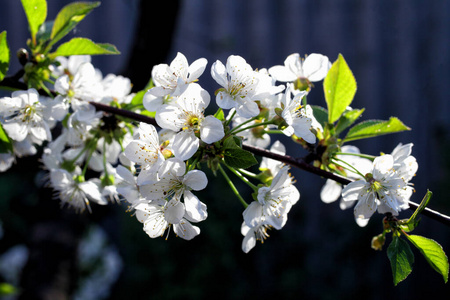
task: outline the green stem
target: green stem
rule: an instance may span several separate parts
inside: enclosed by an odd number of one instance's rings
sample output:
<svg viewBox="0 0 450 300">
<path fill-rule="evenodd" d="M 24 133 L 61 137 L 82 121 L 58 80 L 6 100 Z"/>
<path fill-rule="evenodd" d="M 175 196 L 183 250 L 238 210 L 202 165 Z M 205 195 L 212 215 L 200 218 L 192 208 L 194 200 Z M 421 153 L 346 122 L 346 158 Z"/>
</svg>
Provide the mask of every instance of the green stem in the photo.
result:
<svg viewBox="0 0 450 300">
<path fill-rule="evenodd" d="M 247 178 L 243 176 L 240 172 L 224 163 L 225 166 L 233 173 L 244 182 L 253 189 L 253 191 L 257 192 L 258 191 L 258 187 L 251 183 Z"/>
<path fill-rule="evenodd" d="M 243 174 L 249 177 L 251 177 L 257 179 L 259 175 L 257 174 L 255 174 L 251 172 L 244 169 L 239 169 L 238 171 Z"/>
<path fill-rule="evenodd" d="M 194 160 L 189 166 L 187 171 L 191 171 L 191 170 L 195 169 L 196 166 L 199 160 L 201 155 L 197 155 Z"/>
<path fill-rule="evenodd" d="M 235 134 L 236 134 L 243 131 L 253 128 L 266 125 L 272 125 L 275 123 L 272 120 L 264 122 L 258 123 L 256 123 L 251 125 L 243 128 L 238 129 L 240 130 L 235 130 L 239 128 L 237 127 L 242 127 L 241 125 L 245 124 L 244 123 L 248 123 L 247 121 L 241 124 L 233 129 L 230 133 Z M 252 120 L 251 118 L 250 120 Z"/>
<path fill-rule="evenodd" d="M 337 158 L 333 158 L 333 162 L 338 165 L 345 169 L 352 171 L 356 173 L 362 177 L 364 178 L 365 176 L 361 173 L 354 167 L 350 164 L 346 162 L 343 160 Z M 344 164 L 345 164 L 345 166 L 341 165 L 335 162 L 338 161 Z"/>
<path fill-rule="evenodd" d="M 107 169 L 107 165 L 106 152 L 106 139 L 104 139 L 103 142 L 103 165 L 106 178 L 107 177 L 109 176 Z"/>
<path fill-rule="evenodd" d="M 236 113 L 236 110 L 234 110 L 232 114 L 226 121 L 224 125 L 224 126 L 228 126 L 230 124 Z"/>
<path fill-rule="evenodd" d="M 265 133 L 270 134 L 282 134 L 284 133 L 280 130 L 265 130 Z"/>
<path fill-rule="evenodd" d="M 223 169 L 221 165 L 219 163 L 219 170 L 222 174 L 232 190 L 243 205 L 246 209 L 248 206 L 248 205 L 242 197 L 237 189 L 231 180 Z"/>
<path fill-rule="evenodd" d="M 364 154 L 353 153 L 345 152 L 337 152 L 334 154 L 339 155 L 348 155 L 355 156 L 368 159 L 372 161 L 377 157 L 375 156 Z"/>
</svg>

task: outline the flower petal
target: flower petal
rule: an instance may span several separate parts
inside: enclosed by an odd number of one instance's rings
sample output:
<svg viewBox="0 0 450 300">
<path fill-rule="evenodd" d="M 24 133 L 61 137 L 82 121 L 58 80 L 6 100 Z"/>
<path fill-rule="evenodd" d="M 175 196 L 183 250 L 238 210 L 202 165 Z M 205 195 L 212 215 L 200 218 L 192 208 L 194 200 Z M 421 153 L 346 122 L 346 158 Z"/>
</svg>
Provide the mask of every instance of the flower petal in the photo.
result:
<svg viewBox="0 0 450 300">
<path fill-rule="evenodd" d="M 214 143 L 214 142 L 218 141 L 224 137 L 224 130 L 222 122 L 216 118 L 212 116 L 208 116 L 202 121 L 200 129 L 200 136 L 202 141 L 208 144 Z"/>
<path fill-rule="evenodd" d="M 195 136 L 194 132 L 188 131 L 180 131 L 175 137 L 173 145 L 173 150 L 175 157 L 176 157 L 182 160 L 186 160 L 192 157 L 195 153 L 199 147 L 200 140 Z"/>
<path fill-rule="evenodd" d="M 197 222 L 198 222 L 202 221 L 206 219 L 208 215 L 207 212 L 207 206 L 198 199 L 193 193 L 189 191 L 185 191 L 184 196 L 184 201 L 186 212 L 186 214 L 190 221 Z"/>
</svg>

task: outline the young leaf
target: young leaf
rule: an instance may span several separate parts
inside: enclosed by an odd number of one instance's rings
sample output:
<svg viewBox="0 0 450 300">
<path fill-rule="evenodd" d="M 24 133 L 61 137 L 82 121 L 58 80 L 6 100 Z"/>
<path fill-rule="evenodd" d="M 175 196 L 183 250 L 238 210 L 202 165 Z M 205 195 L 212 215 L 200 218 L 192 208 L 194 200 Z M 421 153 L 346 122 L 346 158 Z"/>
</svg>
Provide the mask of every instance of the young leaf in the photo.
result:
<svg viewBox="0 0 450 300">
<path fill-rule="evenodd" d="M 428 204 L 428 201 L 429 203 L 432 195 L 433 197 L 433 193 L 431 191 L 427 191 L 427 194 L 423 198 L 419 205 L 410 218 L 409 217 L 408 223 L 415 223 L 419 220 L 417 218 L 419 214 L 423 211 Z"/>
<path fill-rule="evenodd" d="M 46 0 L 21 0 L 29 25 L 30 32 L 34 43 L 36 42 L 36 34 L 43 23 L 46 19 L 47 15 L 47 4 Z"/>
<path fill-rule="evenodd" d="M 339 119 L 335 130 L 336 134 L 339 134 L 354 123 L 361 115 L 364 111 L 364 107 L 363 109 L 354 109 L 345 111 Z"/>
<path fill-rule="evenodd" d="M 442 246 L 435 241 L 421 236 L 415 235 L 408 235 L 407 237 L 410 242 L 423 254 L 427 261 L 433 269 L 443 276 L 444 281 L 446 284 L 448 280 L 449 268 L 449 264 L 447 256 L 443 250 Z"/>
<path fill-rule="evenodd" d="M 225 149 L 224 153 L 224 157 L 225 163 L 231 167 L 236 168 L 240 168 L 245 169 L 250 167 L 258 163 L 256 159 L 252 153 L 248 151 L 238 148 L 228 148 L 230 149 Z"/>
<path fill-rule="evenodd" d="M 54 44 L 70 32 L 79 22 L 83 20 L 85 16 L 91 12 L 92 10 L 100 5 L 100 2 L 75 2 L 67 5 L 61 9 L 56 18 L 53 25 L 50 38 L 52 39 L 51 44 Z"/>
<path fill-rule="evenodd" d="M 324 127 L 326 126 L 328 119 L 328 111 L 324 108 L 320 106 L 315 105 L 311 105 L 312 111 L 313 109 L 313 114 L 317 121 Z"/>
<path fill-rule="evenodd" d="M 403 131 L 410 130 L 410 128 L 403 124 L 399 119 L 395 117 L 391 117 L 388 121 L 378 120 L 370 120 L 362 122 L 356 125 L 350 129 L 346 136 L 344 140 L 346 142 L 360 139 L 369 138 L 386 134 L 394 133 Z"/>
<path fill-rule="evenodd" d="M 6 31 L 4 31 L 0 33 L 0 81 L 2 81 L 6 75 L 7 72 L 9 68 L 10 55 L 9 48 L 6 37 L 7 37 L 7 35 Z"/>
<path fill-rule="evenodd" d="M 343 56 L 339 53 L 338 59 L 333 64 L 328 72 L 323 84 L 325 98 L 328 108 L 328 122 L 331 123 L 335 122 L 352 102 L 357 88 L 356 81 L 352 73 Z"/>
<path fill-rule="evenodd" d="M 40 27 L 37 33 L 36 37 L 38 42 L 42 44 L 49 40 L 50 38 L 51 32 L 52 26 L 53 28 L 54 21 L 45 21 Z"/>
<path fill-rule="evenodd" d="M 108 44 L 104 44 L 96 43 L 89 39 L 85 38 L 74 38 L 69 41 L 60 45 L 55 52 L 54 52 L 49 55 L 53 58 L 60 56 L 83 55 L 93 55 L 116 54 L 121 54 L 114 45 Z"/>
<path fill-rule="evenodd" d="M 11 141 L 6 133 L 3 128 L 1 124 L 0 125 L 0 153 L 12 153 L 13 151 L 13 146 Z"/>
<path fill-rule="evenodd" d="M 387 250 L 387 254 L 390 261 L 393 274 L 394 285 L 396 285 L 403 280 L 410 274 L 412 270 L 412 266 L 414 262 L 414 256 L 407 242 L 400 238 L 396 236 L 394 236 L 392 241 Z"/>
</svg>

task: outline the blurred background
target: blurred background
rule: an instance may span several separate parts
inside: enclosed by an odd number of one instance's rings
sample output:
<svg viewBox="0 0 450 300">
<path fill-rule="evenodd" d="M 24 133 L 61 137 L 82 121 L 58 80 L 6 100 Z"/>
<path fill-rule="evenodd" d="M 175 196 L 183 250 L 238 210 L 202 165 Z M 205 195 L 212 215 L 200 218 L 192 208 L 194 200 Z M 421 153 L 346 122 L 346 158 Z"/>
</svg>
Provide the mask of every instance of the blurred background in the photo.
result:
<svg viewBox="0 0 450 300">
<path fill-rule="evenodd" d="M 142 225 L 126 212 L 126 206 L 93 207 L 93 214 L 78 215 L 67 209 L 60 209 L 50 190 L 35 184 L 44 174 L 35 158 L 23 158 L 8 172 L 0 175 L 0 282 L 9 282 L 23 289 L 21 299 L 123 299 L 130 296 L 139 299 L 206 299 L 210 297 L 228 299 L 338 299 L 362 297 L 366 299 L 412 299 L 448 296 L 449 288 L 416 249 L 413 273 L 397 286 L 393 287 L 391 270 L 385 249 L 379 253 L 370 248 L 371 238 L 381 232 L 382 216 L 374 216 L 367 227 L 361 229 L 354 223 L 352 210 L 340 211 L 338 203 L 322 204 L 318 192 L 325 181 L 300 170 L 292 170 L 301 194 L 300 202 L 291 210 L 287 224 L 281 231 L 271 230 L 269 239 L 246 254 L 241 251 L 242 207 L 222 181 L 210 176 L 209 188 L 197 194 L 208 206 L 209 218 L 199 226 L 203 232 L 189 243 L 172 235 L 167 239 L 150 239 L 142 230 Z M 413 153 L 420 165 L 414 181 L 416 192 L 411 200 L 418 203 L 429 189 L 434 192 L 429 208 L 450 215 L 450 201 L 447 190 L 450 171 L 450 88 L 450 2 L 443 0 L 430 1 L 416 0 L 277 0 L 195 0 L 185 1 L 105 0 L 70 34 L 116 45 L 123 55 L 94 57 L 93 64 L 105 74 L 114 73 L 130 77 L 136 91 L 142 89 L 149 79 L 153 65 L 171 62 L 177 52 L 182 52 L 190 63 L 201 56 L 209 60 L 208 68 L 200 78 L 200 84 L 212 94 L 219 87 L 210 77 L 210 66 L 216 59 L 225 62 L 230 54 L 242 55 L 253 68 L 266 68 L 283 63 L 285 58 L 292 53 L 308 54 L 314 52 L 326 55 L 333 61 L 342 52 L 359 85 L 352 107 L 366 109 L 361 120 L 397 117 L 410 127 L 411 131 L 353 143 L 364 153 L 377 155 L 381 152 L 390 153 L 398 143 L 414 143 Z M 6 30 L 11 53 L 24 46 L 28 35 L 26 19 L 19 1 L 2 1 L 0 12 L 0 31 Z M 450 228 L 424 216 L 416 233 L 436 240 L 450 253 Z M 321 83 L 317 83 L 308 99 L 309 103 L 325 106 Z M 72 1 L 48 0 L 48 19 L 53 19 L 61 8 Z M 302 156 L 306 154 L 284 138 L 290 156 Z M 21 67 L 13 60 L 9 72 L 13 74 Z M 411 213 L 407 210 L 399 216 L 407 219 Z M 245 195 L 246 186 L 238 186 Z"/>
</svg>

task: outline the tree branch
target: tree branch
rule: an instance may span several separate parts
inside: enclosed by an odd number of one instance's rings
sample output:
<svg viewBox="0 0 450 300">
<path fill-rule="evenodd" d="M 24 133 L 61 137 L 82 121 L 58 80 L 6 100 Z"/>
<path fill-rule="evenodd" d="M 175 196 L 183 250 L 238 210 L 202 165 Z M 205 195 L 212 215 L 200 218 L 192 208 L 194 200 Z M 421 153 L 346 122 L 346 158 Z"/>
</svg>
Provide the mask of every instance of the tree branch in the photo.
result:
<svg viewBox="0 0 450 300">
<path fill-rule="evenodd" d="M 281 155 L 262 148 L 260 148 L 244 144 L 242 148 L 257 155 L 280 161 L 313 174 L 329 179 L 331 179 L 343 185 L 349 184 L 352 181 L 347 178 L 338 175 L 318 168 L 308 163 L 302 158 L 296 158 L 286 155 Z M 97 110 L 118 115 L 156 126 L 158 126 L 154 118 L 100 103 L 90 101 L 89 103 L 94 106 Z M 3 81 L 0 81 L 0 86 L 2 86 L 19 90 L 24 90 L 28 88 L 25 83 L 18 81 L 17 76 L 13 76 L 9 77 L 5 77 Z M 422 214 L 443 224 L 450 226 L 450 217 L 428 208 L 425 208 L 422 212 Z M 409 209 L 414 211 L 418 208 L 419 204 L 408 200 L 409 205 Z M 45 91 L 39 90 L 40 94 L 48 96 Z"/>
</svg>

